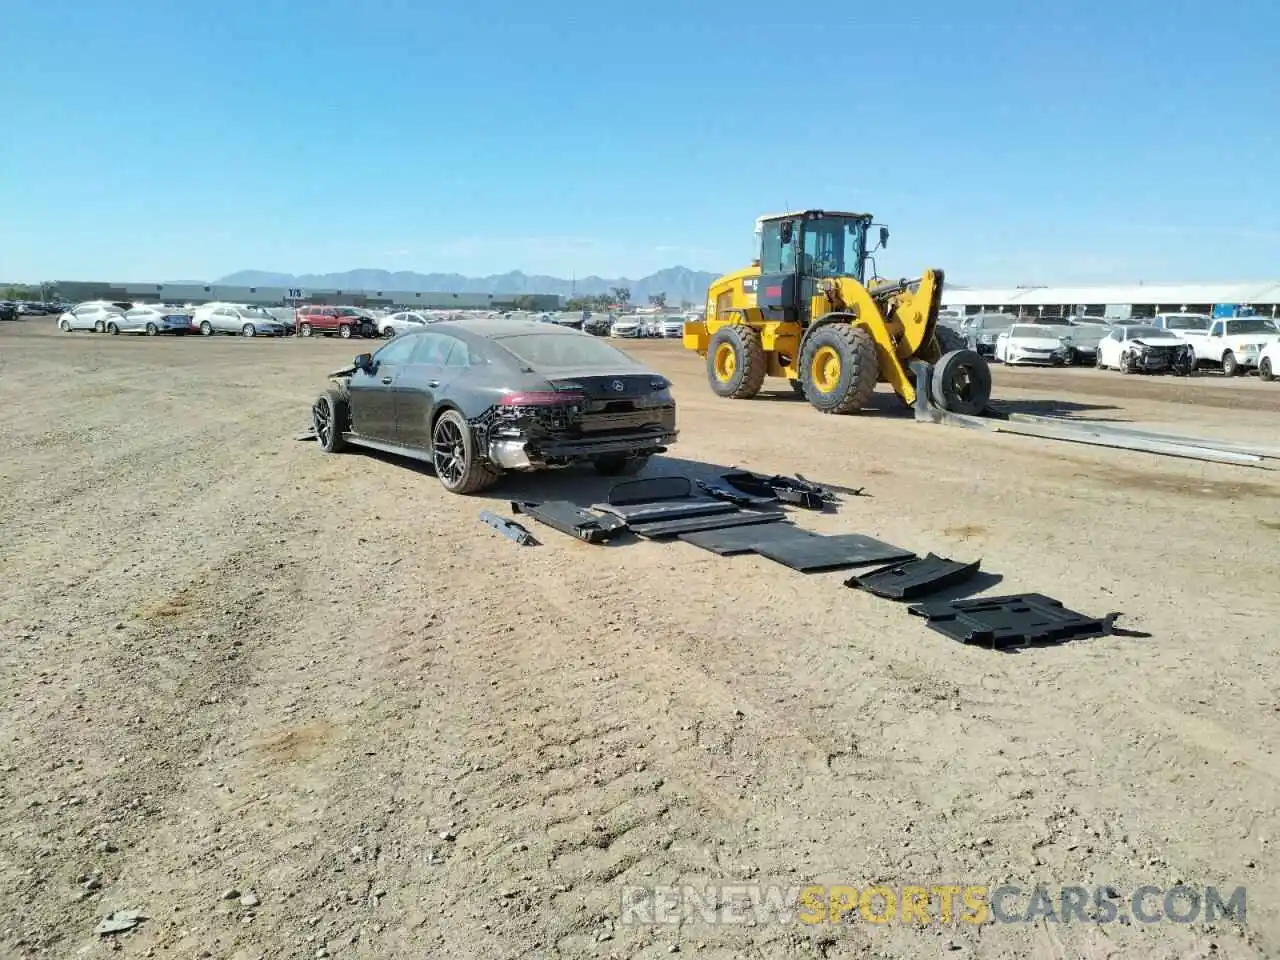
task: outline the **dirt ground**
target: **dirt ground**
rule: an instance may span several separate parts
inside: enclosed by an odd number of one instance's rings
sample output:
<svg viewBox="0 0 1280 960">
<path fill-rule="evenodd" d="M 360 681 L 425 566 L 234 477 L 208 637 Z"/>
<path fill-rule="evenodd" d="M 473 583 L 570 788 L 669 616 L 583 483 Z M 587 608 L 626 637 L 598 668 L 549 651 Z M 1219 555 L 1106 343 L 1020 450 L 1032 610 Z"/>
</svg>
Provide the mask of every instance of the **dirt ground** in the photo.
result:
<svg viewBox="0 0 1280 960">
<path fill-rule="evenodd" d="M 712 397 L 698 360 L 670 342 L 626 346 L 675 380 L 682 438 L 648 474 L 741 466 L 865 490 L 832 513 L 797 518 L 815 531 L 867 533 L 918 551 L 981 560 L 996 593 L 1042 591 L 1095 616 L 1117 611 L 1128 634 L 1008 655 L 954 644 L 897 605 L 842 586 L 846 573 L 802 575 L 758 557 L 720 558 L 689 545 L 636 542 L 594 548 L 541 528 L 542 547 L 519 548 L 476 519 L 513 497 L 598 499 L 608 484 L 584 472 L 514 479 L 482 499 L 446 495 L 427 470 L 388 456 L 323 453 L 294 439 L 327 372 L 354 353 L 351 343 L 62 335 L 37 322 L 0 326 L 0 531 L 0 956 L 216 958 L 696 957 L 1263 957 L 1280 955 L 1280 634 L 1280 473 L 917 424 L 901 417 L 891 396 L 858 417 L 826 418 L 782 389 L 750 403 Z M 1246 921 L 872 924 L 854 912 L 846 923 L 624 924 L 622 890 L 659 884 L 1034 885 L 1111 887 L 1122 910 L 1138 886 L 1247 887 Z M 1185 381 L 1084 371 L 997 370 L 997 396 L 1015 406 L 1276 441 L 1280 385 L 1208 377 Z M 94 933 L 103 915 L 129 908 L 148 918 L 118 937 Z"/>
</svg>

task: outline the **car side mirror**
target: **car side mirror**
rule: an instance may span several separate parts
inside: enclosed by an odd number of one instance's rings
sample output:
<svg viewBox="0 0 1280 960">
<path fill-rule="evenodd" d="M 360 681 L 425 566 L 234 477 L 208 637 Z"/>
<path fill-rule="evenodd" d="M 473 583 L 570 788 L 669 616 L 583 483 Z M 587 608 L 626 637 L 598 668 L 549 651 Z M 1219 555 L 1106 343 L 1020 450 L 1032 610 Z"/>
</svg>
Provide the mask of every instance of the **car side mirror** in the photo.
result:
<svg viewBox="0 0 1280 960">
<path fill-rule="evenodd" d="M 372 372 L 374 365 L 372 354 L 368 353 L 362 353 L 355 356 L 353 360 L 353 364 L 357 370 L 368 373 Z"/>
</svg>

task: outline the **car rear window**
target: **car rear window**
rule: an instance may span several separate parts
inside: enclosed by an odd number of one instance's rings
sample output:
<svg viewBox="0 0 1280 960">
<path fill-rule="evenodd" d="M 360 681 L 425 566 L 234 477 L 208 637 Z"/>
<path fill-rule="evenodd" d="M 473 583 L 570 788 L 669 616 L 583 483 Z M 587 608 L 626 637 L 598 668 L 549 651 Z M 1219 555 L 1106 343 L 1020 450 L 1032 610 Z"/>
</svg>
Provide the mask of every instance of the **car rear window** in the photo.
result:
<svg viewBox="0 0 1280 960">
<path fill-rule="evenodd" d="M 495 342 L 521 360 L 536 368 L 563 368 L 583 366 L 629 364 L 634 363 L 626 354 L 600 339 L 587 335 L 555 333 L 541 334 L 523 334 L 509 337 L 495 338 Z"/>
</svg>

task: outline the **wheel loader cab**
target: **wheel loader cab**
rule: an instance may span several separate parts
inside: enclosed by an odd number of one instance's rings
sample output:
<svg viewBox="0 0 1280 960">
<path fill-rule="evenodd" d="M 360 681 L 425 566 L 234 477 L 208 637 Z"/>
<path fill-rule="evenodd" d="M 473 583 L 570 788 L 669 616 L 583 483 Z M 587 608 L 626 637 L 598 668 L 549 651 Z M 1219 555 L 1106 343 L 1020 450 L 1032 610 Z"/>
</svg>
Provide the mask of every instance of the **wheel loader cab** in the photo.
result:
<svg viewBox="0 0 1280 960">
<path fill-rule="evenodd" d="M 867 231 L 873 218 L 869 215 L 808 211 L 775 218 L 765 218 L 760 221 L 760 278 L 757 285 L 757 305 L 766 319 L 807 324 L 810 305 L 823 280 L 845 277 L 856 279 L 861 285 L 865 273 Z"/>
</svg>

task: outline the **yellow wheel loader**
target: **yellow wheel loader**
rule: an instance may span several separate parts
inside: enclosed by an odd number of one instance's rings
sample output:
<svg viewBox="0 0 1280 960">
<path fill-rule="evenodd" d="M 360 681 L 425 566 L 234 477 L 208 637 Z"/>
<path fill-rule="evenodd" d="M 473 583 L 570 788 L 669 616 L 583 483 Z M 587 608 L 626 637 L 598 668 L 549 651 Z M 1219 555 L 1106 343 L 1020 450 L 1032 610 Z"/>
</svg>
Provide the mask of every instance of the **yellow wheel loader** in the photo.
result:
<svg viewBox="0 0 1280 960">
<path fill-rule="evenodd" d="M 985 359 L 966 347 L 962 337 L 937 323 L 944 272 L 928 269 L 918 279 L 865 284 L 864 277 L 873 250 L 868 250 L 868 233 L 874 222 L 870 214 L 810 210 L 758 218 L 759 257 L 750 267 L 719 278 L 709 287 L 704 320 L 685 323 L 682 344 L 705 358 L 711 389 L 721 397 L 751 399 L 761 390 L 766 376 L 789 379 L 793 389 L 824 413 L 854 413 L 868 403 L 878 382 L 887 383 L 908 406 L 916 404 L 917 390 L 909 363 L 918 359 L 934 365 L 928 392 L 933 403 L 952 413 L 981 414 L 990 398 L 991 374 Z M 888 229 L 880 226 L 878 249 L 888 244 Z"/>
</svg>

